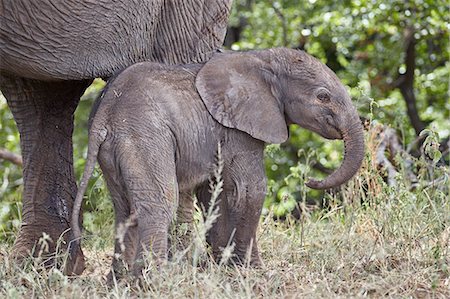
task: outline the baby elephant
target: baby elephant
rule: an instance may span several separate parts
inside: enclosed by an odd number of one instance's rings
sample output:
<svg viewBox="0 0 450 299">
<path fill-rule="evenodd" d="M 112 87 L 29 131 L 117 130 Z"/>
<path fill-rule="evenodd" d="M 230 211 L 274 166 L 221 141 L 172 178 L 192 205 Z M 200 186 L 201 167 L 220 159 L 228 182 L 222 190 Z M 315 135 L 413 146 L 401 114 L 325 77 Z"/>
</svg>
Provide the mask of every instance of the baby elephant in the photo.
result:
<svg viewBox="0 0 450 299">
<path fill-rule="evenodd" d="M 217 202 L 220 216 L 208 233 L 207 239 L 215 256 L 220 258 L 221 250 L 231 243 L 235 243 L 234 252 L 235 262 L 242 263 L 248 255 L 252 264 L 260 264 L 260 260 L 256 239 L 256 232 L 266 191 L 266 179 L 263 162 L 263 151 L 266 143 L 282 143 L 288 139 L 288 124 L 296 124 L 313 131 L 328 139 L 343 139 L 345 143 L 344 159 L 339 169 L 322 181 L 311 180 L 307 185 L 319 189 L 335 187 L 349 180 L 359 170 L 364 154 L 363 129 L 357 113 L 345 88 L 334 73 L 322 63 L 305 52 L 284 48 L 257 51 L 216 53 L 206 64 L 171 66 L 146 62 L 131 65 L 109 83 L 102 96 L 97 100 L 91 119 L 89 135 L 88 158 L 74 206 L 71 225 L 74 240 L 80 240 L 79 212 L 85 190 L 97 157 L 114 203 L 117 230 L 127 224 L 127 229 L 122 241 L 116 241 L 115 251 L 137 276 L 141 273 L 144 252 L 151 252 L 156 261 L 165 261 L 168 253 L 168 231 L 174 215 L 178 214 L 178 221 L 190 222 L 192 218 L 192 194 L 196 194 L 200 204 L 208 208 L 210 197 L 208 182 L 214 169 L 218 144 L 221 144 L 223 165 L 223 190 Z M 113 269 L 118 265 L 113 262 Z"/>
</svg>

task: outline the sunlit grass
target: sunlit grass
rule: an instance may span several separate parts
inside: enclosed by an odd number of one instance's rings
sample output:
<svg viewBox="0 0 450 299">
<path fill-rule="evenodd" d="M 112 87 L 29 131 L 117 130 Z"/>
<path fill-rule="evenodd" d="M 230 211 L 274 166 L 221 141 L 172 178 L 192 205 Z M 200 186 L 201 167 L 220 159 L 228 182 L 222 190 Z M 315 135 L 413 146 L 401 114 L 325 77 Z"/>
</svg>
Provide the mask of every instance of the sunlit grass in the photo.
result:
<svg viewBox="0 0 450 299">
<path fill-rule="evenodd" d="M 258 241 L 264 265 L 260 268 L 221 266 L 211 260 L 203 242 L 196 241 L 191 244 L 191 252 L 198 252 L 193 262 L 193 254 L 177 251 L 166 265 L 157 271 L 150 263 L 140 283 L 130 279 L 125 279 L 110 287 L 106 286 L 105 277 L 109 270 L 112 252 L 112 239 L 105 241 L 99 247 L 99 239 L 90 235 L 84 244 L 87 263 L 87 268 L 81 277 L 67 278 L 58 268 L 44 269 L 34 258 L 22 269 L 8 259 L 9 245 L 2 245 L 0 269 L 0 297 L 16 298 L 25 297 L 76 297 L 95 298 L 99 297 L 126 298 L 133 296 L 172 298 L 221 298 L 340 297 L 401 297 L 450 298 L 450 248 L 450 205 L 447 192 L 442 192 L 439 188 L 410 191 L 401 184 L 396 188 L 389 187 L 381 181 L 374 179 L 374 170 L 368 167 L 371 160 L 367 159 L 360 175 L 344 187 L 339 197 L 328 195 L 328 208 L 303 214 L 300 220 L 289 218 L 284 222 L 276 221 L 270 213 L 261 221 L 258 234 Z M 197 223 L 196 233 L 204 234 L 206 220 Z M 204 240 L 204 236 L 195 236 L 193 240 Z M 376 192 L 367 191 L 368 184 Z M 103 230 L 113 230 L 110 224 Z"/>
</svg>

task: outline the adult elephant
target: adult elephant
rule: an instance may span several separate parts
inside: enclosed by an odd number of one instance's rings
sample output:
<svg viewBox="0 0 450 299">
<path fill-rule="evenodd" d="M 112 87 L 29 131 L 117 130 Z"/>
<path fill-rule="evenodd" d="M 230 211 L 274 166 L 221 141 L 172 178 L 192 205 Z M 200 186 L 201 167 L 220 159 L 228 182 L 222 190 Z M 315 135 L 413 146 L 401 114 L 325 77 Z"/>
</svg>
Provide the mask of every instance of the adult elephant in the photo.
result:
<svg viewBox="0 0 450 299">
<path fill-rule="evenodd" d="M 208 59 L 222 44 L 230 11 L 231 0 L 48 0 L 41 1 L 24 0 L 0 0 L 0 75 L 0 89 L 6 98 L 20 132 L 24 181 L 22 225 L 13 249 L 15 256 L 27 256 L 44 232 L 50 236 L 50 253 L 55 252 L 56 241 L 62 234 L 67 241 L 66 231 L 69 227 L 73 201 L 77 189 L 74 176 L 72 143 L 73 113 L 84 90 L 95 77 L 107 77 L 133 63 L 146 60 L 163 62 L 168 64 L 202 62 Z M 80 247 L 76 258 L 83 261 L 83 254 Z M 69 271 L 80 274 L 83 267 Z"/>
</svg>

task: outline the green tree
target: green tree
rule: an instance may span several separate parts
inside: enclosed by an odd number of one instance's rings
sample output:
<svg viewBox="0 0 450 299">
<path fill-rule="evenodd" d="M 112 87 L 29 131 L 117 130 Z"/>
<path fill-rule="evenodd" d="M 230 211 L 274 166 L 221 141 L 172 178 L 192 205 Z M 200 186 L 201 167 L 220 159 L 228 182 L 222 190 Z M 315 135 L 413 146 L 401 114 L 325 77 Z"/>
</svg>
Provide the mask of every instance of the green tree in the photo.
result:
<svg viewBox="0 0 450 299">
<path fill-rule="evenodd" d="M 445 151 L 450 129 L 449 75 L 450 70 L 449 53 L 449 1 L 399 1 L 362 0 L 354 1 L 294 0 L 235 0 L 225 45 L 234 50 L 243 50 L 285 46 L 304 50 L 320 59 L 333 69 L 348 87 L 360 114 L 376 123 L 387 125 L 395 129 L 405 148 L 413 148 L 425 141 L 428 154 L 432 148 L 432 160 L 436 157 L 437 140 L 441 142 L 441 151 Z M 342 142 L 325 141 L 314 133 L 292 126 L 290 141 L 282 146 L 270 146 L 267 151 L 266 167 L 269 179 L 269 192 L 266 208 L 274 206 L 276 215 L 283 215 L 293 210 L 298 202 L 318 201 L 324 197 L 322 192 L 307 190 L 303 182 L 311 172 L 316 176 L 323 175 L 339 165 L 342 154 Z M 0 163 L 0 238 L 10 238 L 20 224 L 21 167 L 3 159 Z M 85 160 L 87 137 L 87 121 L 91 104 L 104 83 L 97 80 L 81 102 L 76 113 L 76 126 L 74 136 L 74 150 L 76 175 L 80 176 Z M 90 187 L 91 195 L 85 205 L 85 222 L 90 230 L 96 230 L 109 217 L 110 203 L 106 198 L 100 172 L 96 172 Z M 4 98 L 0 96 L 0 148 L 19 154 L 19 138 L 15 125 Z M 429 132 L 437 132 L 430 144 Z M 419 135 L 426 127 L 425 134 Z M 419 175 L 418 168 L 413 170 Z M 106 213 L 97 213 L 104 209 Z"/>
<path fill-rule="evenodd" d="M 393 126 L 400 135 L 404 146 L 412 144 L 424 128 L 434 128 L 442 141 L 450 135 L 449 94 L 449 16 L 450 7 L 446 1 L 331 1 L 311 0 L 307 1 L 293 0 L 267 1 L 238 0 L 235 4 L 226 45 L 235 50 L 243 50 L 284 46 L 304 50 L 319 58 L 338 74 L 342 81 L 349 86 L 349 90 L 361 115 L 375 122 Z M 299 128 L 292 128 L 290 142 L 282 146 L 283 151 L 271 151 L 266 164 L 273 192 L 269 195 L 268 205 L 275 202 L 291 210 L 293 202 L 300 199 L 304 181 L 298 174 L 310 171 L 307 164 L 303 170 L 298 168 L 298 158 L 304 163 L 315 159 L 315 166 L 323 171 L 337 166 L 341 153 L 339 145 L 324 141 L 316 135 Z M 299 157 L 298 152 L 305 153 L 312 148 L 318 149 L 317 157 L 303 154 Z M 280 214 L 285 212 L 286 208 L 279 208 Z M 421 135 L 418 145 L 425 139 Z M 318 193 L 311 193 L 320 197 Z"/>
</svg>

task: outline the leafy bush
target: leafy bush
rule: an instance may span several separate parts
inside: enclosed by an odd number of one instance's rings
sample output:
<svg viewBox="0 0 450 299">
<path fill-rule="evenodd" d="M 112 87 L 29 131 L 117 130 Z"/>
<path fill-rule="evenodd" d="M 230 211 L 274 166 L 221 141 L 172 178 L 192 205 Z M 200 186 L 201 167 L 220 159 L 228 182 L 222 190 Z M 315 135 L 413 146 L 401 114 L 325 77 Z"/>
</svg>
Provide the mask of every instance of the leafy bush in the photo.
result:
<svg viewBox="0 0 450 299">
<path fill-rule="evenodd" d="M 0 239 L 6 239 L 10 241 L 14 240 L 15 234 L 20 226 L 21 206 L 20 201 L 23 188 L 22 187 L 23 180 L 20 166 L 18 166 L 8 161 L 0 161 Z M 20 153 L 19 137 L 14 120 L 7 106 L 5 98 L 0 93 L 0 147 L 15 153 Z"/>
</svg>

